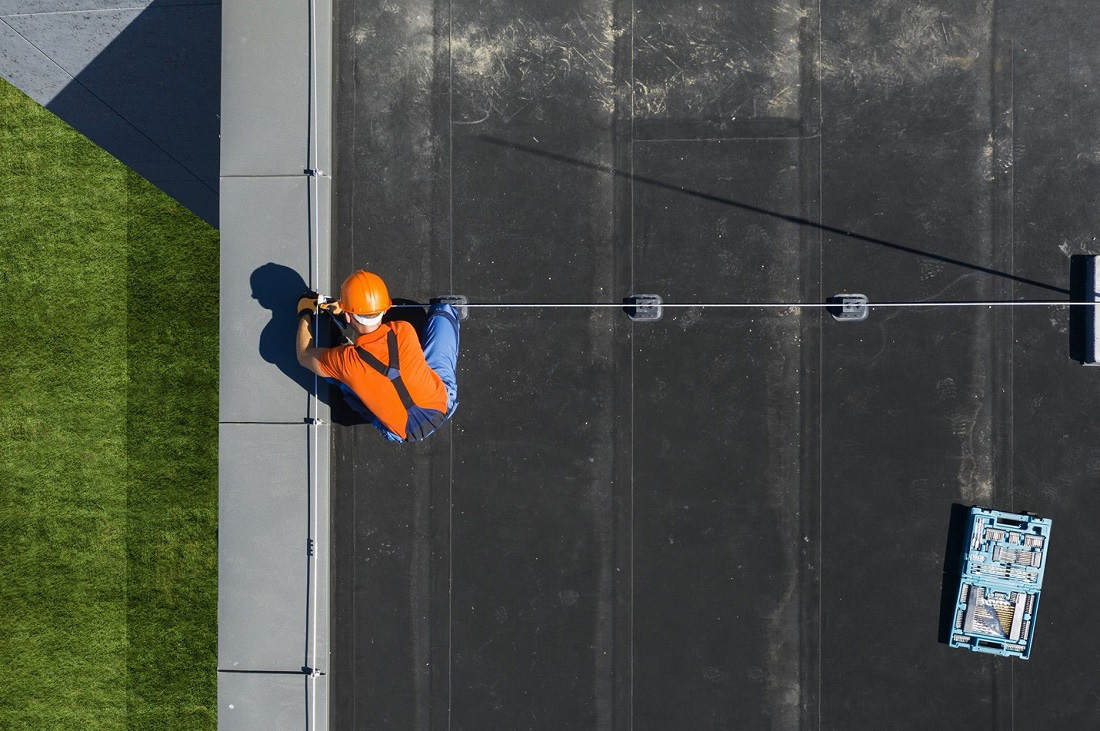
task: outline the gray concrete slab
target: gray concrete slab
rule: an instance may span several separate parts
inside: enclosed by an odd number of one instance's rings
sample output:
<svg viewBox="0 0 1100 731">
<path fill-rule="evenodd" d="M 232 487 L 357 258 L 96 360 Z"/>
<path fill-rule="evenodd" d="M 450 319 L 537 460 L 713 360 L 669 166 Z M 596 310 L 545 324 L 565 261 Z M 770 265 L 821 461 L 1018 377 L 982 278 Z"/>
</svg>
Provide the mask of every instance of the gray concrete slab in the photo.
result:
<svg viewBox="0 0 1100 731">
<path fill-rule="evenodd" d="M 315 187 L 312 193 L 309 218 L 311 226 L 314 226 L 314 245 L 316 252 L 312 249 L 310 253 L 317 268 L 318 291 L 338 295 L 341 281 L 332 282 L 332 263 L 329 248 L 333 224 L 333 179 L 324 174 L 311 180 Z"/>
<path fill-rule="evenodd" d="M 231 670 L 300 671 L 307 663 L 307 612 L 309 581 L 308 540 L 310 532 L 308 425 L 287 425 L 221 424 L 219 435 L 220 472 L 219 489 L 219 669 Z"/>
<path fill-rule="evenodd" d="M 212 0 L 0 0 L 0 17 L 19 14 L 77 12 L 138 8 L 145 8 L 152 5 L 160 7 L 178 5 L 210 5 Z"/>
<path fill-rule="evenodd" d="M 224 178 L 220 205 L 227 214 L 223 221 L 221 241 L 221 319 L 220 366 L 221 372 L 220 421 L 282 422 L 301 423 L 307 412 L 309 394 L 314 385 L 314 376 L 299 365 L 294 354 L 295 296 L 307 289 L 310 276 L 310 228 L 308 178 L 294 177 Z"/>
<path fill-rule="evenodd" d="M 218 673 L 218 727 L 220 731 L 255 731 L 259 729 L 274 731 L 304 731 L 310 728 L 307 703 L 310 680 L 305 674 Z"/>
<path fill-rule="evenodd" d="M 273 549 L 284 554 L 262 564 L 260 574 L 222 582 L 219 597 L 219 658 L 266 671 L 284 671 L 297 648 L 297 667 L 313 672 L 301 687 L 290 681 L 241 680 L 239 673 L 219 673 L 219 724 L 225 728 L 328 728 L 329 715 L 331 554 L 329 484 L 331 449 L 327 387 L 295 362 L 296 296 L 308 287 L 330 292 L 331 178 L 304 173 L 330 168 L 332 99 L 331 1 L 317 0 L 312 25 L 309 2 L 231 3 L 224 10 L 222 140 L 221 354 L 222 485 L 241 483 L 252 487 L 239 497 L 242 506 L 274 488 L 277 501 L 254 508 L 274 534 L 290 538 Z M 221 512 L 222 564 L 239 565 L 258 544 L 256 516 L 245 509 Z M 254 630 L 256 611 L 279 626 L 276 640 Z M 242 698 L 243 705 L 230 708 L 229 696 Z"/>
<path fill-rule="evenodd" d="M 307 3 L 291 0 L 275 0 L 264 3 L 262 13 L 253 4 L 245 2 L 227 3 L 223 9 L 223 58 L 221 139 L 223 150 L 221 166 L 222 176 L 257 175 L 299 175 L 309 166 L 310 98 L 309 60 L 310 26 Z"/>
<path fill-rule="evenodd" d="M 125 7 L 118 9 L 107 9 L 94 12 L 63 12 L 37 13 L 4 17 L 4 21 L 37 47 L 47 49 L 52 60 L 75 77 L 97 59 L 147 8 Z M 122 83 L 125 79 L 118 79 L 116 83 Z"/>
<path fill-rule="evenodd" d="M 314 167 L 322 171 L 327 176 L 331 177 L 333 166 L 332 148 L 333 144 L 334 109 L 335 105 L 333 76 L 334 72 L 333 7 L 334 0 L 315 0 L 315 12 L 318 19 L 314 34 L 315 47 L 314 56 L 316 64 L 315 73 L 316 77 L 314 93 L 317 107 L 315 114 L 316 119 L 313 125 L 316 139 Z M 329 221 L 332 216 L 327 216 L 324 220 Z"/>
<path fill-rule="evenodd" d="M 44 53 L 32 44 L 0 17 L 0 75 L 29 96 L 44 105 L 70 82 L 71 78 Z"/>
</svg>

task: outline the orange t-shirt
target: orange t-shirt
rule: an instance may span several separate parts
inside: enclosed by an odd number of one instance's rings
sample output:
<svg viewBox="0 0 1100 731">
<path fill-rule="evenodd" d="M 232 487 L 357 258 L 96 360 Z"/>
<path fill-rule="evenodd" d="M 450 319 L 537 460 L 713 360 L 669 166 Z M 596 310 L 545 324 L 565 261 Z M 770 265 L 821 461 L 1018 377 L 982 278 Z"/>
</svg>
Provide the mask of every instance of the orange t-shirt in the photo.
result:
<svg viewBox="0 0 1100 731">
<path fill-rule="evenodd" d="M 368 409 L 392 431 L 405 439 L 408 414 L 393 383 L 368 365 L 355 350 L 356 346 L 361 347 L 384 364 L 388 364 L 387 334 L 392 330 L 397 335 L 400 375 L 414 403 L 422 408 L 435 410 L 445 414 L 447 410 L 447 389 L 439 377 L 427 364 L 414 327 L 405 321 L 394 321 L 383 324 L 373 332 L 359 337 L 354 346 L 350 344 L 324 349 L 320 359 L 321 367 L 328 377 L 335 378 L 348 385 Z"/>
</svg>

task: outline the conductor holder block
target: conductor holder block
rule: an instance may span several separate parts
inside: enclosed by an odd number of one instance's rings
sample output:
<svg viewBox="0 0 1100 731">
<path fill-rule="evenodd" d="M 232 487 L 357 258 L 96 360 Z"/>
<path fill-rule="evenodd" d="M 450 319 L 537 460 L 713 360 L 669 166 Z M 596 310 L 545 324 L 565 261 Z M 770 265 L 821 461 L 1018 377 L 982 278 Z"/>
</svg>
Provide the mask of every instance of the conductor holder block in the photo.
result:
<svg viewBox="0 0 1100 731">
<path fill-rule="evenodd" d="M 448 294 L 430 299 L 430 304 L 447 304 L 453 306 L 456 310 L 458 314 L 459 320 L 467 320 L 469 310 L 467 296 L 456 294 Z"/>
<path fill-rule="evenodd" d="M 827 310 L 835 320 L 843 322 L 847 321 L 854 322 L 866 320 L 869 314 L 868 299 L 864 294 L 837 294 L 827 300 Z"/>
<path fill-rule="evenodd" d="M 661 319 L 663 313 L 661 296 L 654 294 L 633 294 L 624 299 L 624 311 L 632 321 L 656 321 Z"/>
</svg>

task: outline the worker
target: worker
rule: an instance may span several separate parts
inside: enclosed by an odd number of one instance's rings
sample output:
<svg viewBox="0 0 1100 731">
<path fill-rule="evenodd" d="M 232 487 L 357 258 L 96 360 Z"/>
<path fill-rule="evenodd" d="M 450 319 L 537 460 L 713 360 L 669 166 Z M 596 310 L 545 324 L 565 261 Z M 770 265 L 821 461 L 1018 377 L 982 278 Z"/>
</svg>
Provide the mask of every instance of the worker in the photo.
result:
<svg viewBox="0 0 1100 731">
<path fill-rule="evenodd" d="M 435 432 L 453 413 L 457 405 L 456 370 L 459 340 L 459 313 L 450 303 L 434 301 L 429 308 L 422 349 L 415 328 L 407 322 L 396 320 L 383 322 L 383 316 L 392 305 L 385 282 L 376 274 L 358 269 L 343 282 L 338 302 L 319 305 L 345 322 L 355 335 L 355 342 L 328 348 L 315 347 L 310 325 L 319 307 L 317 293 L 307 291 L 298 301 L 297 358 L 303 367 L 339 386 L 350 406 L 381 431 L 388 440 L 400 442 L 420 441 Z"/>
</svg>

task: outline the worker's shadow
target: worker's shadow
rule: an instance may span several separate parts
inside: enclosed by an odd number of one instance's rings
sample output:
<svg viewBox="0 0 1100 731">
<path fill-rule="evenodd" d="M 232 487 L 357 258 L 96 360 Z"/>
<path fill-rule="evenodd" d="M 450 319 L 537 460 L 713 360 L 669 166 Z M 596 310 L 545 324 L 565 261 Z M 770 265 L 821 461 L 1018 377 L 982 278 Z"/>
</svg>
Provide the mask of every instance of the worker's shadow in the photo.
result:
<svg viewBox="0 0 1100 731">
<path fill-rule="evenodd" d="M 259 351 L 263 360 L 275 366 L 287 377 L 299 385 L 306 394 L 312 393 L 315 385 L 315 375 L 298 363 L 295 348 L 295 335 L 297 324 L 296 302 L 298 296 L 307 290 L 308 286 L 299 273 L 289 267 L 269 262 L 254 270 L 250 278 L 253 298 L 264 308 L 270 311 L 271 317 L 260 333 L 259 342 Z M 330 405 L 340 397 L 333 397 L 333 390 L 323 380 L 319 387 L 318 397 L 322 402 Z M 322 346 L 337 343 L 336 336 L 323 327 L 318 339 Z"/>
<path fill-rule="evenodd" d="M 259 351 L 262 358 L 300 386 L 306 394 L 312 393 L 315 383 L 314 374 L 298 363 L 295 348 L 294 335 L 297 325 L 296 300 L 309 287 L 299 273 L 289 267 L 269 262 L 253 271 L 250 280 L 253 298 L 271 313 L 271 318 L 260 333 Z M 367 423 L 363 417 L 346 403 L 339 388 L 321 380 L 318 388 L 320 401 L 330 406 L 330 417 L 333 423 L 350 426 Z M 425 306 L 411 300 L 393 298 L 394 305 L 415 305 L 392 308 L 386 315 L 384 321 L 403 320 L 413 325 L 422 340 L 427 319 Z M 319 347 L 332 347 L 346 342 L 334 319 L 326 314 L 320 317 L 315 335 Z"/>
<path fill-rule="evenodd" d="M 417 301 L 399 298 L 393 298 L 392 302 L 396 306 L 389 310 L 383 318 L 383 322 L 402 321 L 410 323 L 416 331 L 423 347 L 424 332 L 427 322 L 427 306 Z"/>
</svg>

